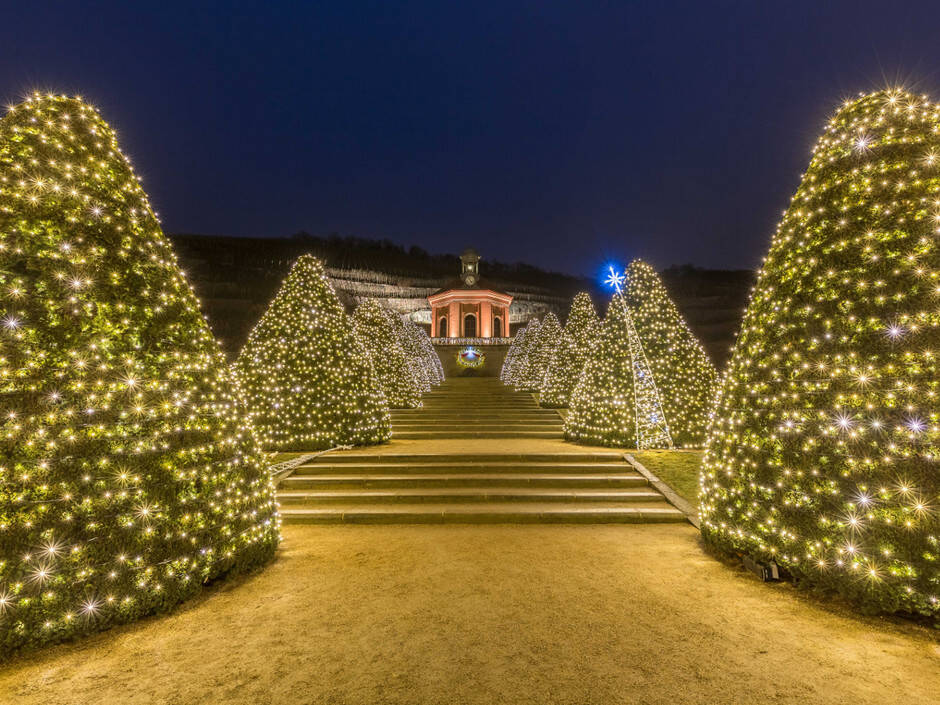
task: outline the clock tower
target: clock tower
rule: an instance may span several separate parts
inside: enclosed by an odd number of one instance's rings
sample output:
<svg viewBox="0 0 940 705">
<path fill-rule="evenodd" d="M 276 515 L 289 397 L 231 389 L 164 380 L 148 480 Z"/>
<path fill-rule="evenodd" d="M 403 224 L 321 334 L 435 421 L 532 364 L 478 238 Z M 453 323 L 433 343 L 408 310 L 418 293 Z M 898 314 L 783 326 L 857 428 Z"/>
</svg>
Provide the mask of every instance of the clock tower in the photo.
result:
<svg viewBox="0 0 940 705">
<path fill-rule="evenodd" d="M 479 266 L 480 256 L 474 249 L 466 249 L 460 257 L 462 267 L 461 278 L 466 286 L 473 287 L 479 280 Z"/>
</svg>

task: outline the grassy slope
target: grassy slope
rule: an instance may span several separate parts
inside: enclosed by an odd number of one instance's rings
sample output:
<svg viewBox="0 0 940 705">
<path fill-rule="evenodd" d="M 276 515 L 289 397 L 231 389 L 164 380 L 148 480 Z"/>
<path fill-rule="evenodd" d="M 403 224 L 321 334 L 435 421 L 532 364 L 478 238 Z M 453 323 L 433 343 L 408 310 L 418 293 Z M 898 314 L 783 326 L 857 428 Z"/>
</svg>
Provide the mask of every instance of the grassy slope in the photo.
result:
<svg viewBox="0 0 940 705">
<path fill-rule="evenodd" d="M 695 507 L 698 503 L 698 477 L 703 451 L 687 451 L 650 450 L 646 451 L 634 451 L 630 454 Z"/>
</svg>

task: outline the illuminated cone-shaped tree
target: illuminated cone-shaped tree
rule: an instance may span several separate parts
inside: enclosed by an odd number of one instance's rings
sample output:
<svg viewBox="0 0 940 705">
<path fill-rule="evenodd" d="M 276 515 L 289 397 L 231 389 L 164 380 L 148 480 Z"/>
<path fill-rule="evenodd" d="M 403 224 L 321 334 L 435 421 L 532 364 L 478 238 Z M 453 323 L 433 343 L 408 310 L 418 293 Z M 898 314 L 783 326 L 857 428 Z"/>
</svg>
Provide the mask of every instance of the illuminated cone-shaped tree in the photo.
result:
<svg viewBox="0 0 940 705">
<path fill-rule="evenodd" d="M 273 450 L 314 450 L 343 445 L 377 444 L 388 439 L 390 434 L 388 406 L 368 356 L 352 330 L 352 325 L 326 275 L 322 263 L 311 255 L 303 255 L 297 260 L 271 304 L 251 333 L 235 364 L 235 369 L 248 403 L 252 422 L 264 446 Z"/>
<path fill-rule="evenodd" d="M 517 389 L 540 392 L 548 365 L 555 355 L 562 336 L 562 329 L 554 313 L 549 312 L 542 321 L 534 344 L 529 349 L 524 366 L 521 370 L 516 385 Z"/>
<path fill-rule="evenodd" d="M 701 513 L 705 540 L 725 549 L 776 562 L 807 583 L 835 589 L 873 609 L 940 615 L 940 472 L 938 466 L 940 431 L 940 352 L 937 348 L 940 241 L 937 234 L 937 197 L 940 192 L 940 106 L 904 93 L 879 92 L 845 104 L 827 125 L 800 186 L 778 229 L 759 275 L 720 394 L 701 477 Z"/>
<path fill-rule="evenodd" d="M 443 380 L 443 369 L 438 356 L 434 351 L 427 334 L 420 326 L 408 320 L 405 324 L 409 334 L 413 340 L 413 347 L 417 353 L 427 375 L 429 384 L 433 386 L 440 384 Z"/>
<path fill-rule="evenodd" d="M 647 448 L 672 447 L 672 442 L 664 415 L 660 396 L 624 299 L 619 294 L 613 297 L 596 343 L 593 347 L 571 398 L 570 411 L 565 424 L 565 434 L 568 439 L 591 444 Z"/>
<path fill-rule="evenodd" d="M 533 349 L 537 342 L 540 327 L 540 323 L 538 319 L 531 319 L 526 327 L 524 333 L 520 340 L 518 350 L 512 362 L 512 366 L 507 376 L 507 383 L 514 386 L 519 384 L 526 369 L 529 352 Z"/>
<path fill-rule="evenodd" d="M 515 363 L 516 356 L 518 355 L 527 331 L 527 327 L 523 327 L 514 336 L 503 362 L 500 373 L 500 379 L 504 384 L 508 384 L 511 377 L 513 367 Z"/>
<path fill-rule="evenodd" d="M 386 313 L 396 333 L 398 339 L 406 355 L 415 386 L 423 393 L 431 389 L 431 377 L 419 343 L 417 339 L 399 314 L 389 310 Z"/>
<path fill-rule="evenodd" d="M 433 374 L 435 380 L 433 384 L 439 384 L 443 382 L 445 378 L 443 366 L 440 358 L 436 352 L 429 336 L 423 328 L 419 328 L 421 343 Z"/>
<path fill-rule="evenodd" d="M 625 295 L 641 342 L 662 400 L 663 409 L 675 444 L 687 447 L 701 447 L 705 444 L 708 421 L 717 392 L 718 374 L 699 341 L 691 331 L 668 294 L 660 278 L 653 268 L 644 262 L 636 260 L 627 267 Z"/>
<path fill-rule="evenodd" d="M 121 154 L 114 132 L 92 107 L 75 98 L 36 95 L 0 118 L 0 402 L 3 458 L 0 462 L 0 653 L 60 640 L 167 609 L 198 591 L 207 580 L 256 565 L 272 556 L 278 540 L 278 520 L 269 470 L 245 420 L 228 368 L 128 160 Z"/>
<path fill-rule="evenodd" d="M 357 338 L 369 356 L 379 386 L 383 392 L 390 407 L 395 408 L 415 408 L 420 406 L 420 391 L 417 387 L 407 357 L 398 340 L 391 322 L 383 309 L 375 300 L 368 299 L 361 302 L 356 309 L 353 316 L 353 323 Z"/>
<path fill-rule="evenodd" d="M 542 407 L 568 407 L 570 395 L 578 381 L 592 346 L 597 338 L 599 321 L 589 294 L 582 292 L 574 298 L 561 341 L 553 358 L 549 361 L 539 401 Z"/>
<path fill-rule="evenodd" d="M 565 435 L 567 439 L 590 444 L 636 447 L 636 429 L 635 402 L 632 372 L 632 360 L 627 340 L 627 327 L 624 309 L 615 298 L 609 306 L 607 315 L 597 331 L 597 340 L 585 364 L 580 378 L 571 395 L 570 410 L 565 423 Z"/>
</svg>

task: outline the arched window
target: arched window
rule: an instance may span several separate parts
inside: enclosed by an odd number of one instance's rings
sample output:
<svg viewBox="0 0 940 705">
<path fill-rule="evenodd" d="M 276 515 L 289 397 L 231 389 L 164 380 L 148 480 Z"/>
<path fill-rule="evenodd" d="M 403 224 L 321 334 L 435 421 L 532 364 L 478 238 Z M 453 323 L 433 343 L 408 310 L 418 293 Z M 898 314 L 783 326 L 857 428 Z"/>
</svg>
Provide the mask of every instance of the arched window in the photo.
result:
<svg viewBox="0 0 940 705">
<path fill-rule="evenodd" d="M 502 328 L 502 322 L 500 316 L 495 316 L 493 322 L 493 337 L 503 337 Z"/>
<path fill-rule="evenodd" d="M 473 314 L 467 314 L 464 319 L 464 337 L 472 338 L 476 336 L 476 316 Z"/>
<path fill-rule="evenodd" d="M 446 315 L 439 318 L 438 327 L 438 337 L 447 337 L 447 319 Z"/>
</svg>

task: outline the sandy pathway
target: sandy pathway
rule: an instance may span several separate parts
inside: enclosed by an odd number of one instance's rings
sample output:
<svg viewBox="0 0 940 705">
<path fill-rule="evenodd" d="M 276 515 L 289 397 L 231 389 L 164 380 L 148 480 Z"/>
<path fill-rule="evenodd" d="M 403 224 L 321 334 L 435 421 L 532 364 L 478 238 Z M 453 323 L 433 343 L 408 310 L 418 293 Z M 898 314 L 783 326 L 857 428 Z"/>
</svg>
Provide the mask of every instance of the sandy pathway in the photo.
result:
<svg viewBox="0 0 940 705">
<path fill-rule="evenodd" d="M 61 703 L 635 703 L 929 703 L 940 693 L 940 645 L 928 631 L 887 621 L 863 619 L 822 607 L 785 586 L 767 586 L 704 555 L 691 526 L 402 526 L 288 527 L 278 560 L 262 573 L 216 587 L 172 614 L 47 650 L 7 665 L 0 673 L 0 702 L 53 705 Z"/>
</svg>

